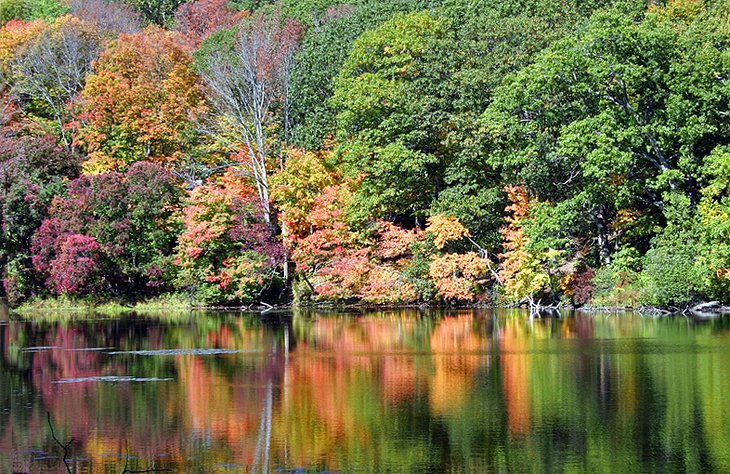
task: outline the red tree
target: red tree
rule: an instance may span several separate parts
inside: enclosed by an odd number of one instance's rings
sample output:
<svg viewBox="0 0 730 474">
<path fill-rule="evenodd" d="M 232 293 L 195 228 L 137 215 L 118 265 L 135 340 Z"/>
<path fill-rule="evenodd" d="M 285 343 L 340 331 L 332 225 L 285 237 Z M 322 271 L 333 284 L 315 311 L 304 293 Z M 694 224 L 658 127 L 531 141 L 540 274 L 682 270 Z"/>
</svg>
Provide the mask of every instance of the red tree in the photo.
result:
<svg viewBox="0 0 730 474">
<path fill-rule="evenodd" d="M 228 0 L 194 0 L 179 7 L 175 14 L 175 28 L 196 47 L 204 40 L 213 33 L 222 29 L 230 28 L 246 14 L 233 9 L 228 6 Z"/>
<path fill-rule="evenodd" d="M 72 234 L 63 241 L 59 254 L 51 263 L 49 284 L 57 294 L 75 294 L 93 291 L 100 283 L 99 272 L 99 265 L 101 257 L 101 248 L 95 238 L 84 235 Z"/>
</svg>

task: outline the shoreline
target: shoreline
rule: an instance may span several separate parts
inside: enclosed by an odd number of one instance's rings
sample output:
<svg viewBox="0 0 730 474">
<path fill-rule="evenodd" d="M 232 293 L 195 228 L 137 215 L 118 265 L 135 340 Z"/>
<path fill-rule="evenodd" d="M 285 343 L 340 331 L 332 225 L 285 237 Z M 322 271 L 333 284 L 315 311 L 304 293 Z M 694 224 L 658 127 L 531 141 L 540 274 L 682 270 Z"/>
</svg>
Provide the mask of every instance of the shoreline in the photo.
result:
<svg viewBox="0 0 730 474">
<path fill-rule="evenodd" d="M 468 310 L 511 309 L 531 310 L 527 305 L 497 305 L 491 304 L 453 305 L 429 303 L 419 304 L 385 305 L 358 303 L 304 302 L 295 302 L 275 303 L 259 302 L 246 305 L 208 305 L 185 301 L 179 297 L 174 296 L 128 304 L 117 301 L 97 302 L 78 300 L 41 299 L 29 302 L 15 308 L 8 308 L 9 315 L 19 315 L 27 319 L 33 319 L 32 316 L 51 312 L 72 315 L 89 314 L 111 317 L 129 314 L 144 314 L 210 312 L 225 312 L 258 313 L 263 317 L 293 310 L 311 310 L 339 312 L 358 311 L 379 311 L 411 309 L 424 311 L 433 310 L 462 311 Z M 588 305 L 579 307 L 566 306 L 550 307 L 533 312 L 534 317 L 551 317 L 566 312 L 578 312 L 594 314 L 607 313 L 637 313 L 649 316 L 691 315 L 700 318 L 707 318 L 730 314 L 730 306 L 724 306 L 717 302 L 706 302 L 686 308 L 664 308 L 648 306 L 637 307 L 629 306 L 592 306 Z"/>
</svg>

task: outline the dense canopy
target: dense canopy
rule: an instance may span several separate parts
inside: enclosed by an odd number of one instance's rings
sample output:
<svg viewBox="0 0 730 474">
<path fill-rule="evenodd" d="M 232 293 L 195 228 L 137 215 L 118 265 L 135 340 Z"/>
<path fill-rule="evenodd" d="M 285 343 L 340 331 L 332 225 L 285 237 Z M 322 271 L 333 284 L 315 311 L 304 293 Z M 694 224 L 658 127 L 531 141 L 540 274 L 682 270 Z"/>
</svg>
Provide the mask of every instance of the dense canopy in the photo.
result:
<svg viewBox="0 0 730 474">
<path fill-rule="evenodd" d="M 173 293 L 201 304 L 237 304 L 284 299 L 382 304 L 443 303 L 683 307 L 709 298 L 730 302 L 730 6 L 720 0 L 564 0 L 354 0 L 260 1 L 190 0 L 38 0 L 3 3 L 0 12 L 0 261 L 3 294 L 12 304 L 47 297 L 142 299 Z"/>
</svg>

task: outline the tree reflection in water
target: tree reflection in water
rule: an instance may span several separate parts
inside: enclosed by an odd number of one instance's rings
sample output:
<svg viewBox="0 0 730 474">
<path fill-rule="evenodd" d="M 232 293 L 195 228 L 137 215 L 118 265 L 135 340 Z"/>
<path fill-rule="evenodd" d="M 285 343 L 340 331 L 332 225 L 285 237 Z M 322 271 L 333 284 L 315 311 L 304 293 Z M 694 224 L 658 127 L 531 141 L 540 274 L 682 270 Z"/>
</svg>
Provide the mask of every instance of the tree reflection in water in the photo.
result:
<svg viewBox="0 0 730 474">
<path fill-rule="evenodd" d="M 44 416 L 49 411 L 60 439 L 75 438 L 71 460 L 78 472 L 120 472 L 128 443 L 130 468 L 163 467 L 179 472 L 213 472 L 223 468 L 247 473 L 296 468 L 369 472 L 486 472 L 551 470 L 584 471 L 730 470 L 730 377 L 730 324 L 722 319 L 700 324 L 681 318 L 647 319 L 632 315 L 566 315 L 561 319 L 531 319 L 518 310 L 448 312 L 401 310 L 345 315 L 299 311 L 262 321 L 258 315 L 211 313 L 144 318 L 0 323 L 0 471 L 58 472 L 60 461 Z M 132 376 L 148 381 L 113 381 Z M 164 349 L 187 349 L 170 353 Z"/>
</svg>

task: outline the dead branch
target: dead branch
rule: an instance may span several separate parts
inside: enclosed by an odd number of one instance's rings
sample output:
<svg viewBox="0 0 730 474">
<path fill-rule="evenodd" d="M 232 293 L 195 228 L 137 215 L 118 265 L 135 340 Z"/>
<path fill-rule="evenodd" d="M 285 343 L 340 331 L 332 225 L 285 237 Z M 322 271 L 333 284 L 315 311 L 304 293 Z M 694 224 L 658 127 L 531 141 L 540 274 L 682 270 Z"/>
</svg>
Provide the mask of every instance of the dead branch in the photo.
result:
<svg viewBox="0 0 730 474">
<path fill-rule="evenodd" d="M 69 474 L 73 474 L 70 466 L 68 462 L 68 449 L 74 440 L 73 436 L 68 442 L 69 443 L 64 444 L 56 437 L 51 418 L 50 412 L 47 412 L 47 418 L 48 424 L 50 428 L 52 437 L 59 447 L 63 448 L 63 461 L 67 471 Z"/>
</svg>

